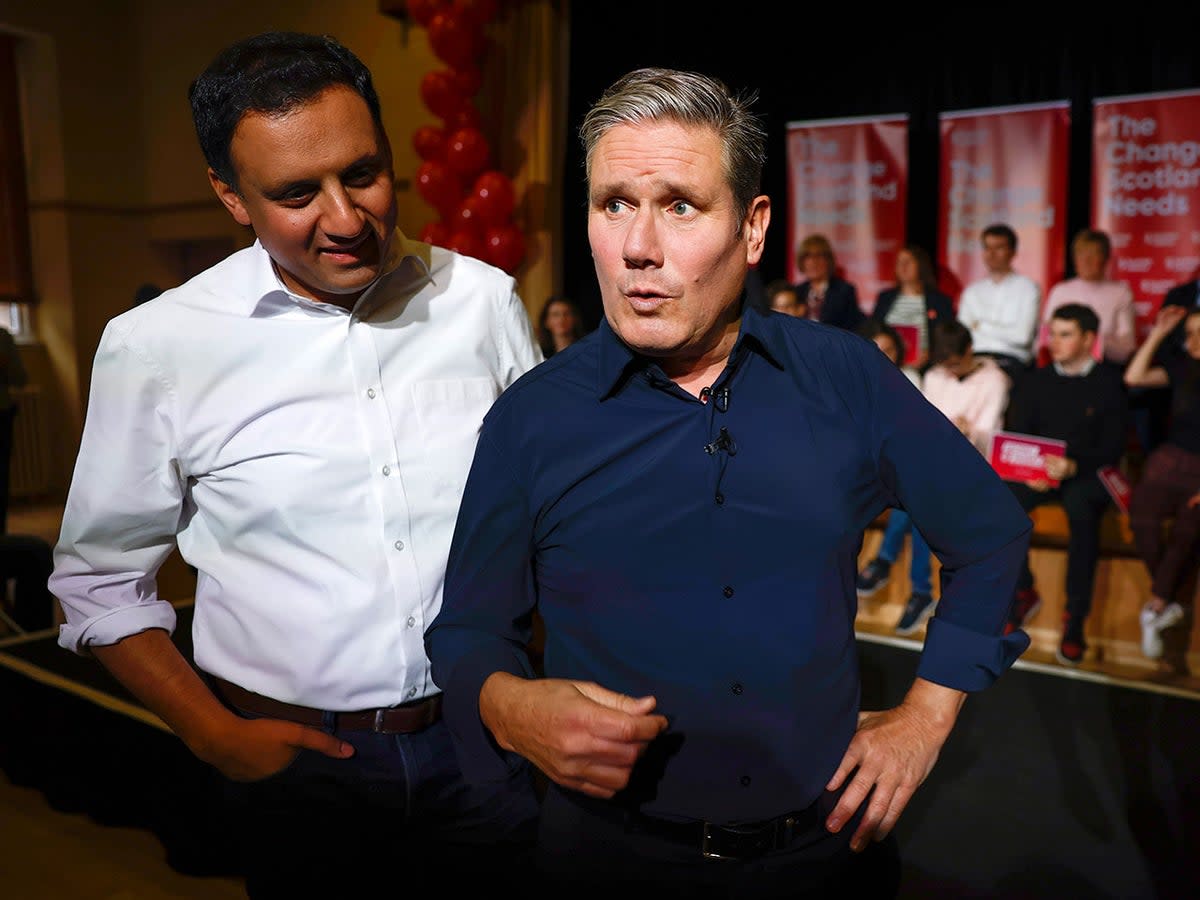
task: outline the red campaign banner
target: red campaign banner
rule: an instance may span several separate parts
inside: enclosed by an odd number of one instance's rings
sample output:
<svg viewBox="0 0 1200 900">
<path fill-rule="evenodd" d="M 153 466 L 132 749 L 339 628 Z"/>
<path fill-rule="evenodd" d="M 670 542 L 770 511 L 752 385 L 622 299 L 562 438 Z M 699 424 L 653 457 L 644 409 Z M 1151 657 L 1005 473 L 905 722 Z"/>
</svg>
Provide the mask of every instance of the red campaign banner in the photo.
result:
<svg viewBox="0 0 1200 900">
<path fill-rule="evenodd" d="M 869 313 L 880 290 L 894 283 L 894 256 L 905 241 L 908 164 L 908 115 L 897 115 L 834 119 L 787 123 L 787 135 L 789 216 L 787 278 L 795 283 L 803 280 L 796 255 L 800 242 L 811 233 L 824 234 L 833 245 L 840 276 L 854 284 L 864 311 Z"/>
<path fill-rule="evenodd" d="M 1092 201 L 1091 222 L 1110 235 L 1113 251 L 1109 277 L 1127 282 L 1134 293 L 1138 339 L 1146 337 L 1168 288 L 1195 278 L 1200 264 L 1200 91 L 1183 91 L 1098 99 L 1094 101 Z"/>
<path fill-rule="evenodd" d="M 1041 285 L 1043 297 L 1064 275 L 1070 119 L 1068 100 L 1045 103 L 940 113 L 940 151 L 937 261 L 941 288 L 956 302 L 965 286 L 988 275 L 982 259 L 981 231 L 990 224 L 1007 223 L 1018 235 L 1018 246 L 1013 268 Z"/>
</svg>

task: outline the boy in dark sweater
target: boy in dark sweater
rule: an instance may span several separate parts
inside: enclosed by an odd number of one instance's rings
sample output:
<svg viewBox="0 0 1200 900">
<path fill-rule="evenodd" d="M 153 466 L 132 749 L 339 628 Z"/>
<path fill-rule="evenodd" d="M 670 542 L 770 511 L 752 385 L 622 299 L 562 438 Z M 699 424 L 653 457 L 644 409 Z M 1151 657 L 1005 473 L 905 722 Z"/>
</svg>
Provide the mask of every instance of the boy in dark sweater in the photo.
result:
<svg viewBox="0 0 1200 900">
<path fill-rule="evenodd" d="M 1105 465 L 1117 465 L 1124 452 L 1130 422 L 1127 395 L 1119 369 L 1095 361 L 1091 351 L 1099 329 L 1098 315 L 1088 306 L 1071 302 L 1054 311 L 1049 328 L 1050 364 L 1030 371 L 1015 385 L 1006 417 L 1006 430 L 1066 441 L 1066 456 L 1046 458 L 1046 480 L 1008 483 L 1026 511 L 1045 503 L 1060 502 L 1068 515 L 1069 533 L 1066 584 L 1067 604 L 1063 632 L 1057 656 L 1061 662 L 1076 666 L 1085 654 L 1084 623 L 1090 609 L 1099 550 L 1101 520 L 1112 499 L 1096 472 Z M 1020 628 L 1030 620 L 1041 604 L 1027 562 L 1018 584 L 1006 633 Z"/>
</svg>

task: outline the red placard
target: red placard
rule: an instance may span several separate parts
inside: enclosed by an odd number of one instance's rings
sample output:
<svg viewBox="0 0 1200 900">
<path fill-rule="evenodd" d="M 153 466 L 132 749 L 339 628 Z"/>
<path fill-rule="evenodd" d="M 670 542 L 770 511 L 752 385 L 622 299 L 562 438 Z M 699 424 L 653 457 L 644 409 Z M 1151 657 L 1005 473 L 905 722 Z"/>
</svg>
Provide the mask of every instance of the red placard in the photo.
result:
<svg viewBox="0 0 1200 900">
<path fill-rule="evenodd" d="M 989 448 L 988 459 L 993 468 L 1002 479 L 1016 482 L 1047 481 L 1055 488 L 1061 483 L 1057 480 L 1050 478 L 1045 470 L 1045 458 L 1052 456 L 1062 457 L 1066 455 L 1066 441 L 1013 432 L 999 431 L 993 435 Z"/>
<path fill-rule="evenodd" d="M 1132 491 L 1131 484 L 1122 472 L 1114 466 L 1110 465 L 1099 468 L 1097 475 L 1122 513 L 1129 514 L 1129 503 Z"/>
<path fill-rule="evenodd" d="M 1040 284 L 1044 294 L 1063 277 L 1070 128 L 1069 102 L 1055 102 L 942 113 L 939 117 L 941 138 L 938 218 L 940 287 L 956 301 L 964 286 L 987 275 L 981 252 L 981 231 L 992 223 L 1006 223 L 1017 232 L 1019 249 L 1013 268 Z"/>
<path fill-rule="evenodd" d="M 1109 234 L 1112 242 L 1111 277 L 1128 282 L 1134 294 L 1138 339 L 1145 339 L 1168 288 L 1195 278 L 1200 267 L 1200 156 L 1200 90 L 1097 99 L 1093 104 L 1092 223 Z"/>
<path fill-rule="evenodd" d="M 892 324 L 892 328 L 897 332 L 904 344 L 904 356 L 902 360 L 903 365 L 913 366 L 917 364 L 919 357 L 920 344 L 919 330 L 916 325 Z"/>
<path fill-rule="evenodd" d="M 810 234 L 823 233 L 833 245 L 840 275 L 856 286 L 861 307 L 869 314 L 880 290 L 894 283 L 895 254 L 905 242 L 908 159 L 908 116 L 898 115 L 792 122 L 787 124 L 788 184 L 789 201 L 787 278 L 795 283 L 804 280 L 796 256 L 799 243 Z"/>
</svg>

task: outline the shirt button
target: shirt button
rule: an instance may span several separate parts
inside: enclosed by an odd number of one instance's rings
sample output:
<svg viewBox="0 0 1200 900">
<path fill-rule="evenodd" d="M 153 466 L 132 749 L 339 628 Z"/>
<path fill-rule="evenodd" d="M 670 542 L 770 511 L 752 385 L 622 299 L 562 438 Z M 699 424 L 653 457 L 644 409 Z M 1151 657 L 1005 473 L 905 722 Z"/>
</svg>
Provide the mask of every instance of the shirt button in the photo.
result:
<svg viewBox="0 0 1200 900">
<path fill-rule="evenodd" d="M 404 543 L 401 539 L 394 542 L 394 548 L 398 551 L 402 551 L 404 548 Z"/>
<path fill-rule="evenodd" d="M 382 468 L 382 474 L 385 476 L 389 476 L 391 471 L 390 466 L 384 465 Z"/>
<path fill-rule="evenodd" d="M 411 616 L 406 620 L 406 625 L 410 628 L 414 627 L 416 622 L 415 617 Z"/>
<path fill-rule="evenodd" d="M 731 598 L 734 594 L 734 587 L 727 585 L 723 589 L 723 594 L 725 598 Z"/>
<path fill-rule="evenodd" d="M 373 399 L 375 398 L 376 394 L 375 390 L 372 388 L 368 388 L 366 392 L 368 398 Z"/>
<path fill-rule="evenodd" d="M 740 779 L 740 784 L 744 787 L 748 787 L 751 783 L 752 780 L 750 776 L 746 775 L 742 775 Z"/>
<path fill-rule="evenodd" d="M 415 696 L 417 688 L 413 687 L 408 691 L 406 696 L 410 699 Z"/>
<path fill-rule="evenodd" d="M 734 683 L 731 687 L 732 693 L 735 695 L 742 695 L 744 690 L 742 683 Z"/>
<path fill-rule="evenodd" d="M 725 499 L 722 493 L 717 493 L 715 496 L 715 501 L 717 505 L 722 505 Z"/>
</svg>

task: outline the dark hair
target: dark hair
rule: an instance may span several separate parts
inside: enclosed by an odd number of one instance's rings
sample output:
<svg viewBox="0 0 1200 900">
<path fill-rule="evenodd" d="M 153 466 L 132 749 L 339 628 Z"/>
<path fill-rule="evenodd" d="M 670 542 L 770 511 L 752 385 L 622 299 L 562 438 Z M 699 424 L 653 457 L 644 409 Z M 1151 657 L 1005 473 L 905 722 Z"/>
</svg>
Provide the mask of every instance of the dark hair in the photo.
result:
<svg viewBox="0 0 1200 900">
<path fill-rule="evenodd" d="M 205 159 L 221 181 L 237 189 L 237 176 L 230 157 L 230 145 L 237 126 L 247 112 L 282 114 L 308 102 L 331 87 L 344 84 L 361 96 L 368 106 L 380 135 L 384 135 L 379 101 L 368 69 L 355 55 L 331 36 L 286 32 L 266 32 L 227 46 L 190 85 L 188 94 L 198 139 Z"/>
<path fill-rule="evenodd" d="M 913 243 L 906 243 L 897 252 L 897 258 L 902 251 L 911 254 L 917 264 L 918 276 L 926 295 L 932 294 L 938 290 L 936 271 L 929 253 L 920 245 Z"/>
<path fill-rule="evenodd" d="M 539 315 L 536 330 L 536 336 L 544 357 L 548 358 L 556 352 L 553 337 L 549 332 L 546 324 L 551 306 L 555 304 L 563 304 L 570 308 L 574 316 L 574 326 L 572 332 L 572 340 L 577 341 L 585 335 L 582 314 L 580 308 L 574 300 L 562 295 L 551 295 L 544 304 Z"/>
<path fill-rule="evenodd" d="M 1099 318 L 1093 308 L 1085 304 L 1075 303 L 1068 303 L 1056 308 L 1050 318 L 1077 323 L 1083 333 L 1099 333 Z"/>
<path fill-rule="evenodd" d="M 933 327 L 930 337 L 930 365 L 938 365 L 953 357 L 965 354 L 973 345 L 972 334 L 965 324 L 956 319 L 938 321 Z"/>
<path fill-rule="evenodd" d="M 906 354 L 906 346 L 902 337 L 890 324 L 878 319 L 868 317 L 856 328 L 856 333 L 867 340 L 873 341 L 875 337 L 882 334 L 890 338 L 897 348 L 897 366 L 902 364 Z"/>
<path fill-rule="evenodd" d="M 690 127 L 708 127 L 718 136 L 722 147 L 722 171 L 733 193 L 737 216 L 736 231 L 740 231 L 752 201 L 760 192 L 762 171 L 766 157 L 766 129 L 750 109 L 758 97 L 753 91 L 735 94 L 719 79 L 697 73 L 661 68 L 642 68 L 628 73 L 606 89 L 586 115 L 580 130 L 580 138 L 584 148 L 586 172 L 590 182 L 594 154 L 598 141 L 616 125 L 667 121 Z"/>
<path fill-rule="evenodd" d="M 1016 251 L 1018 242 L 1018 238 L 1016 233 L 1009 225 L 1002 223 L 994 223 L 984 228 L 981 234 L 981 241 L 987 237 L 999 237 L 1003 238 L 1008 242 L 1010 250 Z"/>
</svg>

